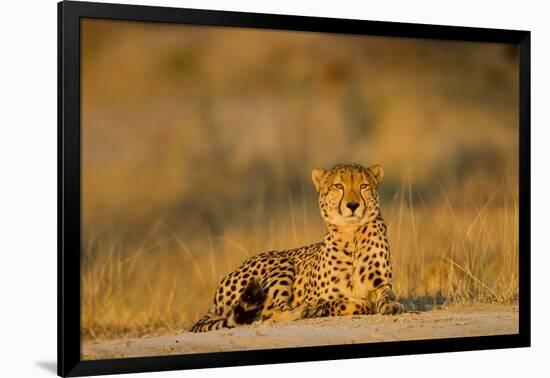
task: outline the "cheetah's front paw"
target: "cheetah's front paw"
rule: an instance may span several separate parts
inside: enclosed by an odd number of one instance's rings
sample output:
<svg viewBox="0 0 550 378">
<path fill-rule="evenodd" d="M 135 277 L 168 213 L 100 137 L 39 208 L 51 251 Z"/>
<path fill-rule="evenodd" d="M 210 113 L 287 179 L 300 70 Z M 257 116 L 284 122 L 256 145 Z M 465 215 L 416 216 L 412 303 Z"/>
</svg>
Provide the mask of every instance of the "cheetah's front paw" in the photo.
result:
<svg viewBox="0 0 550 378">
<path fill-rule="evenodd" d="M 388 301 L 386 302 L 380 303 L 378 307 L 378 313 L 382 315 L 398 315 L 402 313 L 403 311 L 403 305 L 400 303 L 396 301 Z"/>
<path fill-rule="evenodd" d="M 323 300 L 321 300 L 315 305 L 311 306 L 307 306 L 304 310 L 302 314 L 302 318 L 310 318 L 323 317 L 328 316 L 330 307 L 328 302 Z"/>
</svg>

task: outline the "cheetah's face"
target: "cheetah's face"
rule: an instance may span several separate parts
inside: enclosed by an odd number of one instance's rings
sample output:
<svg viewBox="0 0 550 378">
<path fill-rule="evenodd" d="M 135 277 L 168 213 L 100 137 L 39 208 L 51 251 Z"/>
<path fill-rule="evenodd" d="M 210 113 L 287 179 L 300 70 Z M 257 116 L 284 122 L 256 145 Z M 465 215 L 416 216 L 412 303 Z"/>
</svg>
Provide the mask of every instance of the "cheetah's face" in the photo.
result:
<svg viewBox="0 0 550 378">
<path fill-rule="evenodd" d="M 338 165 L 327 171 L 319 169 L 312 170 L 312 178 L 319 195 L 319 205 L 323 219 L 329 224 L 337 226 L 346 226 L 361 225 L 375 218 L 379 213 L 379 200 L 377 188 L 383 177 L 383 168 L 377 164 L 368 168 L 355 164 L 346 164 Z"/>
</svg>

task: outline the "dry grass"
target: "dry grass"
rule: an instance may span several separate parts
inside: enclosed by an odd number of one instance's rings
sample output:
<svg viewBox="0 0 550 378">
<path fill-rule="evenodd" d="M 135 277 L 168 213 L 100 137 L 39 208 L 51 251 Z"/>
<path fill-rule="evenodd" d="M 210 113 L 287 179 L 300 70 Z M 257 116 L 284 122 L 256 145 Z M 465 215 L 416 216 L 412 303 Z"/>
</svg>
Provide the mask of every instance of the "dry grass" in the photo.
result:
<svg viewBox="0 0 550 378">
<path fill-rule="evenodd" d="M 90 241 L 84 249 L 82 268 L 82 330 L 86 337 L 108 337 L 157 333 L 178 330 L 190 326 L 209 306 L 218 281 L 250 255 L 274 248 L 289 248 L 321 239 L 323 229 L 319 223 L 307 221 L 319 216 L 311 210 L 291 212 L 287 216 L 268 222 L 271 227 L 266 227 L 264 219 L 258 219 L 257 226 L 250 230 L 228 229 L 226 236 L 212 237 L 200 241 L 184 239 L 174 230 L 160 223 L 155 224 L 150 234 L 165 236 L 156 243 L 144 243 L 128 251 L 123 244 L 115 240 L 105 243 L 101 241 Z M 444 194 L 445 200 L 435 204 L 413 203 L 413 191 L 409 188 L 395 193 L 398 200 L 385 210 L 394 266 L 394 288 L 399 298 L 410 309 L 426 309 L 436 305 L 472 302 L 509 302 L 517 299 L 518 287 L 518 220 L 516 187 L 504 184 L 480 206 L 452 204 Z"/>
</svg>

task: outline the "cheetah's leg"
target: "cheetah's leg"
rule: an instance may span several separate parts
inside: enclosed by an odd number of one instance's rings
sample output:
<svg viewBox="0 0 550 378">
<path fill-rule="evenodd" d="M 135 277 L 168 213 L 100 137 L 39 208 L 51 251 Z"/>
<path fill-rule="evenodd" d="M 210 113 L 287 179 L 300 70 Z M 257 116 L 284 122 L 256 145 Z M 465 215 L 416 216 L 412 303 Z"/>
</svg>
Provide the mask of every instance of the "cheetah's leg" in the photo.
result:
<svg viewBox="0 0 550 378">
<path fill-rule="evenodd" d="M 278 263 L 277 268 L 270 271 L 269 275 L 265 278 L 264 285 L 267 289 L 266 300 L 260 316 L 263 321 L 268 323 L 290 321 L 300 318 L 300 309 L 294 308 L 290 305 L 291 299 L 293 295 L 293 285 L 295 274 L 294 265 L 287 259 L 281 259 Z"/>
<path fill-rule="evenodd" d="M 288 285 L 277 284 L 269 289 L 267 295 L 267 299 L 261 314 L 261 318 L 265 324 L 280 322 L 287 322 L 292 321 L 309 316 L 308 307 L 305 303 L 294 307 L 290 304 L 292 296 L 292 290 L 290 282 Z"/>
<path fill-rule="evenodd" d="M 286 307 L 279 309 L 275 309 L 265 316 L 263 322 L 267 324 L 282 322 L 288 322 L 296 320 L 301 319 L 305 310 L 305 304 L 294 308 Z"/>
<path fill-rule="evenodd" d="M 383 315 L 397 315 L 403 313 L 403 305 L 396 301 L 396 297 L 392 290 L 390 285 L 384 285 L 377 289 L 376 290 L 376 312 Z"/>
<path fill-rule="evenodd" d="M 288 259 L 282 259 L 278 261 L 277 269 L 272 269 L 264 281 L 262 286 L 266 288 L 266 299 L 260 317 L 264 323 L 286 322 L 309 317 L 323 316 L 326 307 L 320 306 L 312 306 L 298 303 L 292 304 L 295 273 L 294 264 Z"/>
<path fill-rule="evenodd" d="M 328 312 L 328 307 L 327 302 L 323 302 L 316 305 L 309 305 L 304 303 L 293 308 L 289 306 L 285 306 L 281 308 L 275 308 L 265 316 L 263 322 L 266 324 L 281 322 L 288 322 L 303 319 L 327 316 Z"/>
<path fill-rule="evenodd" d="M 375 307 L 373 303 L 367 299 L 363 299 L 344 298 L 340 299 L 329 300 L 327 303 L 327 316 L 334 316 L 357 315 L 369 315 L 375 313 Z"/>
</svg>

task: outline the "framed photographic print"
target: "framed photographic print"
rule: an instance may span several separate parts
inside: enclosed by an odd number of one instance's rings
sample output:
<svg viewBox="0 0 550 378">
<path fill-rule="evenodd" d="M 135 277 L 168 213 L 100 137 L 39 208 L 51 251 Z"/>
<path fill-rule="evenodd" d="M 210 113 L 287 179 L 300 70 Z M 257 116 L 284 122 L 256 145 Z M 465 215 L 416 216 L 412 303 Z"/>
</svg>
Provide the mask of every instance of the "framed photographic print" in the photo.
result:
<svg viewBox="0 0 550 378">
<path fill-rule="evenodd" d="M 59 36 L 59 212 L 58 375 L 72 376 L 517 347 L 530 346 L 530 32 L 504 30 L 63 1 L 58 4 Z"/>
</svg>

